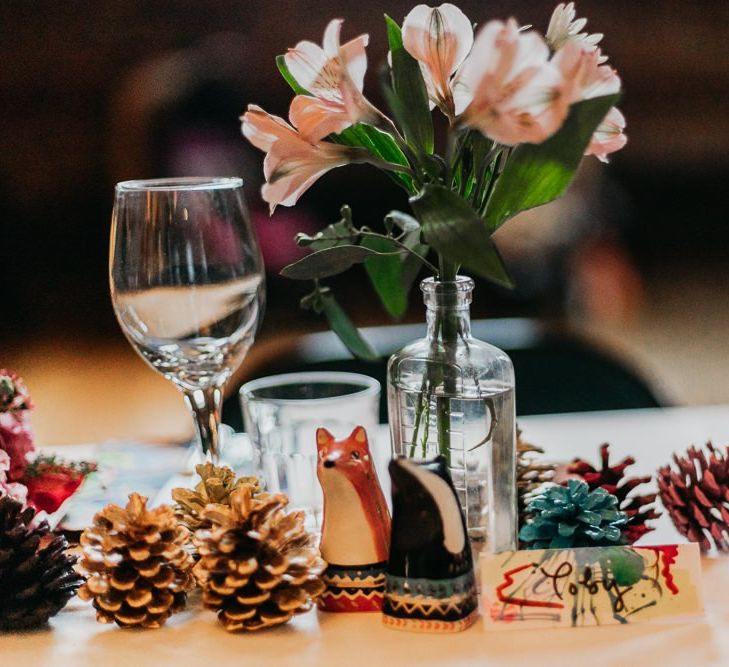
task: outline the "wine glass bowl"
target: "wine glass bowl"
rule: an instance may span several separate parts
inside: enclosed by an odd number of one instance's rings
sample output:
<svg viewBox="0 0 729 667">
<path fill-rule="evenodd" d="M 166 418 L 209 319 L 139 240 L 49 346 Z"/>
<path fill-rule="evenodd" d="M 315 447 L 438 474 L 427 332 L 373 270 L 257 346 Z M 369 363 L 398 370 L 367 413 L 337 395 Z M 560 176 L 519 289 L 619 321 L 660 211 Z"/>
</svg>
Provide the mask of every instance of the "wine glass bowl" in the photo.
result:
<svg viewBox="0 0 729 667">
<path fill-rule="evenodd" d="M 128 181 L 117 184 L 112 222 L 110 254 L 110 286 L 114 310 L 123 332 L 134 348 L 150 366 L 170 380 L 181 390 L 194 416 L 197 433 L 204 452 L 216 461 L 219 455 L 218 434 L 223 385 L 245 357 L 253 342 L 264 304 L 264 268 L 255 234 L 249 220 L 242 193 L 242 181 L 237 178 L 185 178 Z"/>
</svg>

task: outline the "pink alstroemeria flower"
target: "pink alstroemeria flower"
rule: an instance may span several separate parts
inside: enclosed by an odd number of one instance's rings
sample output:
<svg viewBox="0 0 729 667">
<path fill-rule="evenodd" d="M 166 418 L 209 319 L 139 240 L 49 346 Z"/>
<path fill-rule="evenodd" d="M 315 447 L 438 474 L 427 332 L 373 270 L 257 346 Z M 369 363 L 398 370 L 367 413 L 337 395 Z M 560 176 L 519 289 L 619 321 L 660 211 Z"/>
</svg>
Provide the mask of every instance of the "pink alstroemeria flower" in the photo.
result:
<svg viewBox="0 0 729 667">
<path fill-rule="evenodd" d="M 488 22 L 478 33 L 471 52 L 457 74 L 454 89 L 456 112 L 465 109 L 460 118 L 461 125 L 479 129 L 485 135 L 504 145 L 514 145 L 520 143 L 540 143 L 557 131 L 567 114 L 569 104 L 561 71 L 549 61 L 549 50 L 542 37 L 532 31 L 520 31 L 515 19 L 509 19 L 506 23 L 495 21 Z"/>
<path fill-rule="evenodd" d="M 309 95 L 297 95 L 292 101 L 289 112 L 289 120 L 309 142 L 314 143 L 333 133 L 338 133 L 359 122 L 373 122 L 378 116 L 377 110 L 366 100 L 362 93 L 367 63 L 365 48 L 368 43 L 368 35 L 362 35 L 340 46 L 341 19 L 333 19 L 326 27 L 322 48 L 310 41 L 301 41 L 284 56 L 289 71 L 301 87 L 308 91 Z"/>
<path fill-rule="evenodd" d="M 268 114 L 261 108 L 255 105 L 249 105 L 247 112 L 242 117 L 242 133 L 253 145 L 267 153 L 264 162 L 264 174 L 266 182 L 262 189 L 262 197 L 269 205 L 271 215 L 278 205 L 293 206 L 299 198 L 318 178 L 331 169 L 356 161 L 354 150 L 349 147 L 326 142 L 311 144 L 292 127 L 279 117 Z"/>
<path fill-rule="evenodd" d="M 437 105 L 447 116 L 452 117 L 456 114 L 451 85 L 451 78 L 470 52 L 474 41 L 472 24 L 462 11 L 453 4 L 445 3 L 436 8 L 421 4 L 413 8 L 405 18 L 402 28 L 403 45 L 410 55 L 419 61 L 430 100 L 433 105 Z"/>
<path fill-rule="evenodd" d="M 612 107 L 608 113 L 596 130 L 584 155 L 595 155 L 600 161 L 608 163 L 607 155 L 623 148 L 627 142 L 627 137 L 624 133 L 626 122 L 622 113 L 616 107 Z"/>
</svg>

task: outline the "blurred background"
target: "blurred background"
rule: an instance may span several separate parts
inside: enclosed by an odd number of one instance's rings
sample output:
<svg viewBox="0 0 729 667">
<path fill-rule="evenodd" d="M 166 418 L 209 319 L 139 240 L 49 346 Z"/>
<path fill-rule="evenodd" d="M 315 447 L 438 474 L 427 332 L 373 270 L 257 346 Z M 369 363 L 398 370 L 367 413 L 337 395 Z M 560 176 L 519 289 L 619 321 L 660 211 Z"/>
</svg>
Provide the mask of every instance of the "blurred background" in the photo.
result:
<svg viewBox="0 0 729 667">
<path fill-rule="evenodd" d="M 0 5 L 0 364 L 24 375 L 37 405 L 34 421 L 40 444 L 55 444 L 123 437 L 169 440 L 189 436 L 191 425 L 177 392 L 136 357 L 122 336 L 111 309 L 107 276 L 108 238 L 114 183 L 123 179 L 189 175 L 241 175 L 246 181 L 248 199 L 269 270 L 267 313 L 253 353 L 237 378 L 242 381 L 276 357 L 284 336 L 326 328 L 316 316 L 298 310 L 298 300 L 308 287 L 277 278 L 277 270 L 297 256 L 292 236 L 299 230 L 313 231 L 335 220 L 341 203 L 350 203 L 358 220 L 375 225 L 389 209 L 407 204 L 382 175 L 364 166 L 331 172 L 314 186 L 295 209 L 280 208 L 271 219 L 259 198 L 262 156 L 241 138 L 238 118 L 250 102 L 285 117 L 291 93 L 275 69 L 274 57 L 303 38 L 318 42 L 330 17 L 345 17 L 344 39 L 369 32 L 369 68 L 364 93 L 381 106 L 376 74 L 386 52 L 383 12 L 401 21 L 413 4 L 399 0 L 278 2 L 255 0 L 94 0 L 8 0 Z M 588 31 L 606 33 L 601 46 L 623 78 L 628 144 L 606 167 L 589 157 L 567 198 L 511 221 L 496 237 L 519 286 L 512 294 L 478 283 L 473 313 L 476 318 L 527 317 L 565 329 L 614 357 L 647 383 L 663 404 L 729 403 L 729 300 L 727 296 L 729 228 L 725 195 L 729 173 L 729 4 L 716 0 L 655 0 L 651 2 L 579 0 L 578 15 L 589 18 Z M 460 1 L 459 6 L 476 22 L 511 16 L 544 32 L 554 4 L 540 0 Z M 387 318 L 360 272 L 331 283 L 358 324 L 386 324 Z M 416 289 L 405 322 L 423 321 L 423 307 Z"/>
</svg>

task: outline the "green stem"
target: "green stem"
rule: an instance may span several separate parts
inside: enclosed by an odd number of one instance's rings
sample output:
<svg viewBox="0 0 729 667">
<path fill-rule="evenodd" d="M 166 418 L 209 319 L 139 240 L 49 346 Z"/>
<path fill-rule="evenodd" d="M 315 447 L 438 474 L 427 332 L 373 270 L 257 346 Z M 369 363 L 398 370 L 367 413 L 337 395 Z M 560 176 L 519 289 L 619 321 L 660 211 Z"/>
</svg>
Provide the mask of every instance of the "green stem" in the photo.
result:
<svg viewBox="0 0 729 667">
<path fill-rule="evenodd" d="M 443 392 L 436 400 L 437 414 L 436 412 L 439 451 L 451 465 L 451 440 L 450 436 L 451 418 L 451 397 L 457 392 L 457 379 L 453 372 L 455 361 L 458 338 L 458 316 L 456 310 L 446 303 L 440 318 L 440 336 L 443 347 Z M 458 266 L 439 255 L 439 280 L 443 282 L 452 282 L 456 280 Z M 452 298 L 454 306 L 457 297 L 454 291 Z"/>
</svg>

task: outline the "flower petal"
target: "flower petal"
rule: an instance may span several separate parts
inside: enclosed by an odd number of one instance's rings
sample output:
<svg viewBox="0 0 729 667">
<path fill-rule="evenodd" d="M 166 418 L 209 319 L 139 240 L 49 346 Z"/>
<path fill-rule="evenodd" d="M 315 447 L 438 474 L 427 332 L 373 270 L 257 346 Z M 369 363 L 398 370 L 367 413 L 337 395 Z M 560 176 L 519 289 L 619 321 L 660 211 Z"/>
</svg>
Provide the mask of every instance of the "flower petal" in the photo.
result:
<svg viewBox="0 0 729 667">
<path fill-rule="evenodd" d="M 257 105 L 249 105 L 247 111 L 242 117 L 242 133 L 252 144 L 261 150 L 268 152 L 277 140 L 296 134 L 294 129 L 279 117 L 270 115 Z"/>
<path fill-rule="evenodd" d="M 627 136 L 623 133 L 627 123 L 622 113 L 616 107 L 612 107 L 608 113 L 596 130 L 584 155 L 593 155 L 603 162 L 607 162 L 607 155 L 623 148 L 627 142 Z"/>
<path fill-rule="evenodd" d="M 568 42 L 552 58 L 553 63 L 561 72 L 570 89 L 570 101 L 575 102 L 615 93 L 619 91 L 621 86 L 621 81 L 615 70 L 607 65 L 601 65 L 601 54 L 599 50 L 590 48 L 579 42 Z"/>
<path fill-rule="evenodd" d="M 363 90 L 364 81 L 367 65 L 366 47 L 370 38 L 367 34 L 363 34 L 343 45 L 340 50 L 340 56 L 345 68 L 356 87 L 361 91 Z"/>
<path fill-rule="evenodd" d="M 330 134 L 337 134 L 353 124 L 345 107 L 341 104 L 309 96 L 297 95 L 292 101 L 289 112 L 290 121 L 298 130 L 304 139 L 311 143 L 316 143 Z"/>
<path fill-rule="evenodd" d="M 412 9 L 403 22 L 402 33 L 404 47 L 414 58 L 420 62 L 430 79 L 429 89 L 432 93 L 431 100 L 442 106 L 447 104 L 452 98 L 450 79 L 469 53 L 473 44 L 473 29 L 470 21 L 457 6 L 445 3 L 436 8 L 421 4 Z"/>
</svg>

